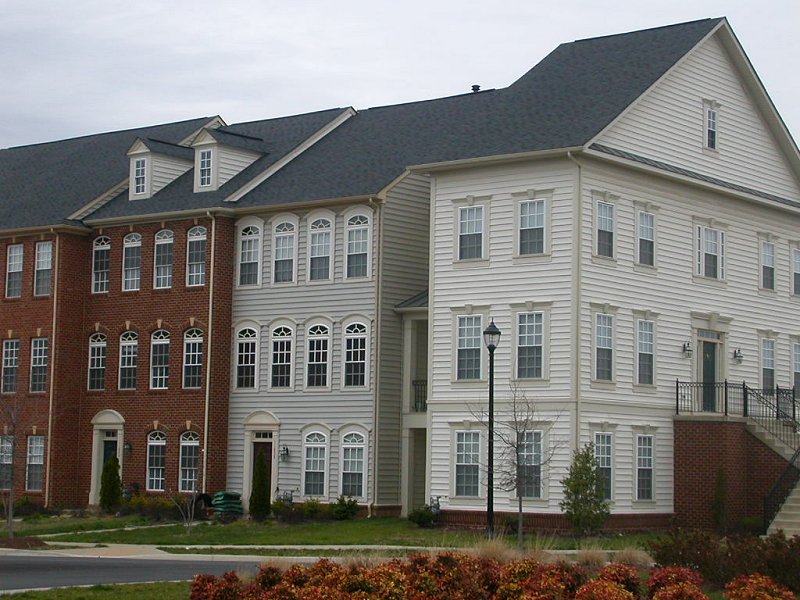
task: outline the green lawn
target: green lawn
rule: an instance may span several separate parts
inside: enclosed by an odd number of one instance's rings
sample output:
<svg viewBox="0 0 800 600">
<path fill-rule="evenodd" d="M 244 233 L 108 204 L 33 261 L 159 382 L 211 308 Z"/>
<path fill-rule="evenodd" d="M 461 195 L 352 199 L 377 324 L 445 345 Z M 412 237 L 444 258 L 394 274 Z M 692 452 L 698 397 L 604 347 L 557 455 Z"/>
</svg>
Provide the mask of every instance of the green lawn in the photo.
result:
<svg viewBox="0 0 800 600">
<path fill-rule="evenodd" d="M 20 521 L 15 521 L 13 528 L 15 536 L 32 536 L 58 533 L 108 529 L 155 524 L 145 517 L 133 515 L 123 517 L 105 516 L 100 517 L 52 516 L 38 516 L 27 517 Z M 8 530 L 4 519 L 0 524 L 0 537 L 7 537 Z"/>
<path fill-rule="evenodd" d="M 160 600 L 184 600 L 189 597 L 190 586 L 189 582 L 174 583 L 129 584 L 123 585 L 101 585 L 84 588 L 67 588 L 36 592 L 26 592 L 10 596 L 16 600 L 138 600 L 142 598 L 152 598 Z"/>
</svg>

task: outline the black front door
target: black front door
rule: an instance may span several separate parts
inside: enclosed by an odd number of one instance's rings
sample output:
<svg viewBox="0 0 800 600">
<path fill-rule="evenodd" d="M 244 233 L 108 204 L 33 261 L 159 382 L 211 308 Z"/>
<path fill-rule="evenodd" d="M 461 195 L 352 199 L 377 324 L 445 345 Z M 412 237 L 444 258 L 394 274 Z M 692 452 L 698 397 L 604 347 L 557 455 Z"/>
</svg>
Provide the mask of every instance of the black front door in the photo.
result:
<svg viewBox="0 0 800 600">
<path fill-rule="evenodd" d="M 117 456 L 117 441 L 114 437 L 114 439 L 104 439 L 103 444 L 103 465 L 105 465 L 112 457 Z"/>
<path fill-rule="evenodd" d="M 717 391 L 716 378 L 717 380 L 717 343 L 706 341 L 701 341 L 702 359 L 702 372 L 703 394 L 703 411 L 713 412 L 717 411 L 716 403 Z"/>
<path fill-rule="evenodd" d="M 264 491 L 269 503 L 271 503 L 271 479 L 272 457 L 272 442 L 257 441 L 253 443 L 253 461 L 251 475 L 253 484 L 255 485 L 255 479 L 254 475 L 256 462 L 259 455 L 263 455 L 267 470 L 267 475 L 264 482 L 266 488 Z"/>
</svg>

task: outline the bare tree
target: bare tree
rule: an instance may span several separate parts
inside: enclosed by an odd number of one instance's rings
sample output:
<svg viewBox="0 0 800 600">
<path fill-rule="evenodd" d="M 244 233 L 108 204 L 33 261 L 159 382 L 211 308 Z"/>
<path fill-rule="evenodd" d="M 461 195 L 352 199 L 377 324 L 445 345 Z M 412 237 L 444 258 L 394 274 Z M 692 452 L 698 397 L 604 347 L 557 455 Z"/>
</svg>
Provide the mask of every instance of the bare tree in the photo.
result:
<svg viewBox="0 0 800 600">
<path fill-rule="evenodd" d="M 17 443 L 16 438 L 19 417 L 17 393 L 2 402 L 0 406 L 0 423 L 2 423 L 2 431 L 0 437 L 0 495 L 6 518 L 7 535 L 10 540 L 14 538 L 14 512 L 16 499 L 15 490 L 17 479 L 18 462 L 16 458 Z"/>
<path fill-rule="evenodd" d="M 178 493 L 170 494 L 171 501 L 176 507 L 182 519 L 186 532 L 186 536 L 190 535 L 195 522 L 196 511 L 199 497 L 195 484 L 194 488 L 190 494 L 182 493 Z"/>
<path fill-rule="evenodd" d="M 551 433 L 553 427 L 562 415 L 560 411 L 553 420 L 546 421 L 538 414 L 535 402 L 527 397 L 526 393 L 519 389 L 518 383 L 514 381 L 510 385 L 510 397 L 508 401 L 497 403 L 494 416 L 494 433 L 499 455 L 494 462 L 493 471 L 496 477 L 495 482 L 498 487 L 506 492 L 514 492 L 517 500 L 517 535 L 519 548 L 524 550 L 524 499 L 541 497 L 543 482 L 542 474 L 545 467 L 552 459 L 556 452 L 565 442 L 557 439 Z M 488 425 L 488 416 L 485 406 L 470 407 L 470 413 L 484 425 Z"/>
</svg>

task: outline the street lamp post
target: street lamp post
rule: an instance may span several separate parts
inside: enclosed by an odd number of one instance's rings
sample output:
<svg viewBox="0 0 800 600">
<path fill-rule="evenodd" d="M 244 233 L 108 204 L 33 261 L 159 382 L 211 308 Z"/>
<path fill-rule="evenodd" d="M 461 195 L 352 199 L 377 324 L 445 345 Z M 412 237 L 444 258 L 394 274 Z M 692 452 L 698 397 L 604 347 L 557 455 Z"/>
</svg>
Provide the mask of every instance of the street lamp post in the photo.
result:
<svg viewBox="0 0 800 600">
<path fill-rule="evenodd" d="M 487 488 L 487 537 L 491 539 L 494 535 L 494 475 L 493 471 L 494 461 L 494 353 L 499 343 L 501 332 L 494 323 L 493 319 L 483 333 L 484 342 L 489 353 L 489 394 L 488 417 L 488 443 Z"/>
</svg>

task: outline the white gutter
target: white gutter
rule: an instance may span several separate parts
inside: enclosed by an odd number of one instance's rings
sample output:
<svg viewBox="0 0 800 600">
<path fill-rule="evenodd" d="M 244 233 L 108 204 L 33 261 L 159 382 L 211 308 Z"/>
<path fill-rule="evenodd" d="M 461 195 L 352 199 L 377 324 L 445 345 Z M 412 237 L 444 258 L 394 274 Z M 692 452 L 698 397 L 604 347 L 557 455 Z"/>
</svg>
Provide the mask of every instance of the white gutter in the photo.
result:
<svg viewBox="0 0 800 600">
<path fill-rule="evenodd" d="M 52 464 L 51 457 L 53 424 L 54 420 L 54 402 L 55 390 L 56 346 L 57 304 L 58 300 L 60 236 L 56 232 L 54 245 L 52 294 L 53 300 L 52 320 L 49 351 L 50 355 L 50 375 L 49 398 L 46 459 L 47 463 L 47 475 L 45 479 L 45 496 L 44 507 L 49 506 L 50 500 Z"/>
<path fill-rule="evenodd" d="M 208 446 L 209 426 L 211 373 L 212 357 L 213 323 L 214 291 L 215 258 L 216 232 L 216 215 L 207 211 L 206 215 L 211 218 L 211 250 L 209 270 L 209 293 L 207 326 L 208 334 L 207 338 L 208 340 L 205 351 L 207 358 L 205 390 L 204 415 L 202 486 L 202 493 L 207 493 Z"/>
<path fill-rule="evenodd" d="M 573 220 L 572 291 L 571 295 L 573 304 L 572 306 L 573 334 L 571 353 L 573 357 L 572 368 L 573 372 L 572 377 L 573 392 L 575 403 L 574 449 L 578 450 L 580 446 L 581 396 L 581 281 L 582 249 L 582 195 L 583 187 L 582 166 L 572 153 L 568 151 L 567 156 L 577 167 L 576 187 L 573 200 L 573 211 L 575 216 Z"/>
<path fill-rule="evenodd" d="M 375 262 L 377 270 L 375 280 L 376 316 L 374 330 L 375 347 L 373 354 L 375 358 L 374 364 L 379 367 L 375 369 L 375 383 L 372 426 L 373 432 L 372 439 L 373 445 L 371 473 L 372 471 L 371 500 L 368 506 L 368 517 L 372 517 L 374 507 L 377 501 L 377 458 L 379 443 L 379 428 L 378 424 L 379 414 L 378 410 L 380 395 L 380 365 L 379 361 L 380 353 L 382 302 L 381 286 L 383 254 L 381 243 L 383 227 L 382 203 L 375 203 L 371 198 L 369 203 L 375 205 L 375 221 L 377 225 L 374 229 L 376 239 L 372 240 L 373 248 L 377 248 L 378 258 Z"/>
<path fill-rule="evenodd" d="M 474 158 L 432 163 L 428 163 L 407 167 L 410 172 L 430 173 L 434 172 L 486 165 L 509 163 L 552 157 L 562 156 L 571 152 L 584 150 L 584 146 L 576 146 L 560 148 L 516 153 Z"/>
</svg>

